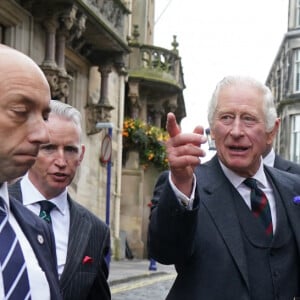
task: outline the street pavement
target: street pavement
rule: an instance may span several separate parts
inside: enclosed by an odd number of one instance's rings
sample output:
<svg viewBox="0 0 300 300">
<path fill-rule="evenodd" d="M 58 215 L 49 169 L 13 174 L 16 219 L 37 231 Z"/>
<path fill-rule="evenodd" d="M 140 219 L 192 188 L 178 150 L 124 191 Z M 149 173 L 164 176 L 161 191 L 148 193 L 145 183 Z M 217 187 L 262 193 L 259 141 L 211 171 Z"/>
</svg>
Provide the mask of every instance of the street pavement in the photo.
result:
<svg viewBox="0 0 300 300">
<path fill-rule="evenodd" d="M 152 285 L 158 282 L 168 281 L 171 283 L 173 282 L 176 276 L 176 272 L 173 265 L 164 265 L 156 263 L 157 267 L 157 271 L 149 271 L 149 261 L 147 260 L 132 259 L 132 260 L 125 259 L 117 261 L 113 260 L 110 263 L 110 272 L 108 281 L 109 283 L 112 295 L 126 291 L 131 289 L 135 289 L 149 285 Z"/>
<path fill-rule="evenodd" d="M 108 280 L 110 285 L 114 285 L 131 280 L 134 280 L 140 278 L 148 277 L 152 277 L 169 274 L 173 274 L 175 276 L 176 272 L 173 265 L 163 265 L 156 262 L 157 267 L 156 271 L 148 271 L 149 265 L 149 260 L 134 259 L 128 260 L 130 259 L 118 260 L 112 260 L 110 263 L 110 272 Z"/>
</svg>

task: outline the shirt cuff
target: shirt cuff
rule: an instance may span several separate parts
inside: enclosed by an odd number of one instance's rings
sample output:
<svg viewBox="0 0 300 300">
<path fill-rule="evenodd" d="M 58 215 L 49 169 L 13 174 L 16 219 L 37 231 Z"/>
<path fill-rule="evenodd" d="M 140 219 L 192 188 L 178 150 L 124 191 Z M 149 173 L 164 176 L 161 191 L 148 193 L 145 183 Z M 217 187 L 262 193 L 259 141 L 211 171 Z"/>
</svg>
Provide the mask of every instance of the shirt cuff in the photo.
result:
<svg viewBox="0 0 300 300">
<path fill-rule="evenodd" d="M 195 196 L 196 182 L 196 178 L 194 173 L 193 175 L 193 183 L 192 192 L 190 196 L 191 197 L 189 197 L 184 194 L 176 187 L 171 178 L 171 172 L 169 172 L 169 182 L 171 186 L 171 187 L 175 194 L 180 204 L 186 208 L 190 210 L 192 209 Z"/>
</svg>

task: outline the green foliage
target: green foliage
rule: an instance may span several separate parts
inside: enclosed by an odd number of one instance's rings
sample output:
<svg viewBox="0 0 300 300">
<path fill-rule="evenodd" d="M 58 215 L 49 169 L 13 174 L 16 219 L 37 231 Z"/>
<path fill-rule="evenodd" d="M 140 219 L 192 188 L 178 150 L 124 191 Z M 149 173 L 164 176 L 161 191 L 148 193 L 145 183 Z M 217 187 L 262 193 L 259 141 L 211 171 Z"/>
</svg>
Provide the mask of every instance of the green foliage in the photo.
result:
<svg viewBox="0 0 300 300">
<path fill-rule="evenodd" d="M 164 130 L 160 128 L 150 125 L 138 119 L 129 119 L 124 120 L 123 129 L 123 148 L 125 151 L 132 150 L 138 150 L 140 158 L 140 163 L 145 169 L 151 164 L 161 171 L 168 169 L 168 163 L 165 146 L 165 141 L 169 138 L 168 133 Z"/>
</svg>

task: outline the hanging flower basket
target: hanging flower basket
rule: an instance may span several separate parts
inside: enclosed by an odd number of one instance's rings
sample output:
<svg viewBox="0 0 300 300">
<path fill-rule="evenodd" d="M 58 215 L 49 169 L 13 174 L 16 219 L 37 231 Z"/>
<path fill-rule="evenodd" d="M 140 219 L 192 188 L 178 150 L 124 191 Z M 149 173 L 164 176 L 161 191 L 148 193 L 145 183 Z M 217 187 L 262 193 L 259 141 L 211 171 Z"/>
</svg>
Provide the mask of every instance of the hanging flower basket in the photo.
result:
<svg viewBox="0 0 300 300">
<path fill-rule="evenodd" d="M 169 137 L 168 133 L 164 130 L 158 127 L 153 126 L 146 123 L 138 119 L 133 119 L 129 118 L 125 120 L 123 126 L 123 151 L 136 150 L 139 152 L 140 165 L 146 169 L 149 165 L 153 165 L 158 169 L 162 171 L 168 169 L 168 161 L 166 155 L 165 142 Z"/>
</svg>

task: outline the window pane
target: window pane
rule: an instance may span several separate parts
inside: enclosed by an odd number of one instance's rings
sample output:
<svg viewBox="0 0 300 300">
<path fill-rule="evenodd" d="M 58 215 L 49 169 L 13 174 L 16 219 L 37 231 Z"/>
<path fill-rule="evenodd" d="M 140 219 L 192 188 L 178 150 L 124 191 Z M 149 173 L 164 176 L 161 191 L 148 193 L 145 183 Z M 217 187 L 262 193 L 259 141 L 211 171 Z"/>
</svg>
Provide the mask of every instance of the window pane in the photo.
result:
<svg viewBox="0 0 300 300">
<path fill-rule="evenodd" d="M 291 148 L 290 154 L 291 160 L 297 163 L 300 163 L 300 115 L 293 115 L 291 119 Z"/>
<path fill-rule="evenodd" d="M 300 25 L 300 2 L 299 0 L 297 1 L 296 14 L 296 27 L 299 27 Z"/>
<path fill-rule="evenodd" d="M 298 48 L 296 51 L 295 49 L 295 53 L 294 70 L 294 92 L 299 92 L 300 90 L 300 51 Z"/>
</svg>

